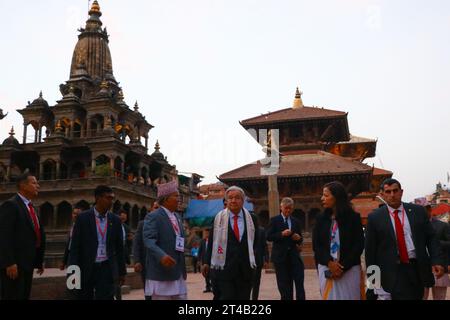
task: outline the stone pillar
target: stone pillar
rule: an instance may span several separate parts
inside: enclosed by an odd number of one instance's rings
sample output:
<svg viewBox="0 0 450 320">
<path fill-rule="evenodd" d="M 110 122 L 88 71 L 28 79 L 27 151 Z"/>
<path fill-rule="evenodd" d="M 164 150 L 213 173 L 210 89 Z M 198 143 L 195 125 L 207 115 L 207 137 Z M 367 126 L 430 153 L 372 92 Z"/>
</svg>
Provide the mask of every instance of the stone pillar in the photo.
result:
<svg viewBox="0 0 450 320">
<path fill-rule="evenodd" d="M 43 126 L 39 125 L 38 139 L 38 143 L 41 143 L 42 139 L 42 127 Z"/>
<path fill-rule="evenodd" d="M 11 166 L 9 163 L 7 167 L 7 172 L 6 177 L 7 181 L 10 181 L 11 167 Z"/>
<path fill-rule="evenodd" d="M 95 174 L 96 162 L 97 161 L 93 158 L 91 162 L 91 168 L 92 174 Z"/>
<path fill-rule="evenodd" d="M 57 161 L 56 162 L 56 179 L 54 180 L 59 180 L 60 178 L 60 169 L 61 161 L 59 160 Z"/>
<path fill-rule="evenodd" d="M 56 205 L 54 208 L 53 214 L 52 229 L 56 229 L 57 225 L 58 215 L 58 208 Z"/>
<path fill-rule="evenodd" d="M 27 124 L 24 123 L 24 129 L 23 140 L 23 144 L 26 144 L 27 130 Z"/>
<path fill-rule="evenodd" d="M 111 175 L 114 176 L 115 176 L 115 172 L 114 163 L 115 159 L 114 161 L 114 155 L 110 155 L 110 161 Z"/>
<path fill-rule="evenodd" d="M 123 161 L 121 164 L 121 176 L 123 179 L 125 175 L 125 171 L 124 173 L 125 169 L 125 164 Z"/>
<path fill-rule="evenodd" d="M 305 214 L 305 230 L 306 232 L 310 232 L 309 227 L 309 211 L 306 211 Z"/>
<path fill-rule="evenodd" d="M 68 138 L 69 138 L 70 132 L 70 127 L 66 127 L 65 132 L 65 137 Z"/>
<path fill-rule="evenodd" d="M 145 148 L 148 149 L 148 137 L 146 137 L 145 140 Z"/>
<path fill-rule="evenodd" d="M 268 185 L 269 189 L 268 193 L 269 211 L 269 218 L 271 218 L 277 216 L 280 212 L 280 206 L 279 208 L 280 203 L 278 189 L 277 179 L 277 175 L 269 175 L 268 178 Z"/>
<path fill-rule="evenodd" d="M 35 129 L 35 132 L 34 143 L 37 143 L 38 137 L 38 129 Z"/>
<path fill-rule="evenodd" d="M 44 163 L 42 162 L 40 162 L 39 173 L 39 179 L 42 180 L 44 179 Z"/>
<path fill-rule="evenodd" d="M 85 137 L 85 125 L 84 122 L 81 126 L 81 128 L 80 137 L 83 138 Z"/>
<path fill-rule="evenodd" d="M 89 120 L 87 120 L 87 124 L 86 137 L 91 137 L 91 124 Z"/>
</svg>

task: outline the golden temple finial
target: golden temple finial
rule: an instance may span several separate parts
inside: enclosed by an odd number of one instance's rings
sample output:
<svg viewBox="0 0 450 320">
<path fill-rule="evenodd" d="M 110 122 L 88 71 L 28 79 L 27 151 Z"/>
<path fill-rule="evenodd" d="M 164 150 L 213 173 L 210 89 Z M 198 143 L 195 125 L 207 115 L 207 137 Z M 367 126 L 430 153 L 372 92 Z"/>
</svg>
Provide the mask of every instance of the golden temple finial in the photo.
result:
<svg viewBox="0 0 450 320">
<path fill-rule="evenodd" d="M 14 136 L 15 134 L 14 130 L 14 126 L 13 125 L 9 133 L 10 136 Z"/>
<path fill-rule="evenodd" d="M 303 94 L 304 93 L 300 91 L 298 87 L 297 87 L 294 101 L 293 105 L 293 109 L 296 109 L 304 107 L 303 102 L 301 97 Z"/>
<path fill-rule="evenodd" d="M 139 108 L 139 107 L 137 100 L 134 106 L 134 111 L 137 112 L 138 112 Z"/>
<path fill-rule="evenodd" d="M 155 151 L 159 152 L 160 148 L 159 140 L 157 140 L 155 147 Z"/>
<path fill-rule="evenodd" d="M 100 8 L 99 4 L 97 0 L 94 0 L 94 1 L 89 12 L 89 14 L 96 13 L 100 13 Z"/>
<path fill-rule="evenodd" d="M 39 98 L 42 99 L 43 99 L 43 96 L 42 89 L 39 94 Z"/>
</svg>

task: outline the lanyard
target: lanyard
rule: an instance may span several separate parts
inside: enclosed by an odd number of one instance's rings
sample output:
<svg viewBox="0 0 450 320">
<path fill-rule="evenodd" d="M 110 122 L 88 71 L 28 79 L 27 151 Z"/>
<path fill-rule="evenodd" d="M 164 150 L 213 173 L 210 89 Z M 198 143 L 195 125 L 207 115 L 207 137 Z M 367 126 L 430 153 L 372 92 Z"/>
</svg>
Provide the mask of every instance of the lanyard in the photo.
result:
<svg viewBox="0 0 450 320">
<path fill-rule="evenodd" d="M 170 216 L 169 219 L 176 234 L 179 235 L 180 233 L 180 231 L 178 225 L 173 223 L 172 219 Z M 177 220 L 176 218 L 175 216 L 175 220 Z"/>
<path fill-rule="evenodd" d="M 402 210 L 402 218 L 401 223 L 402 227 L 404 227 L 405 213 L 404 207 Z M 392 213 L 390 212 L 391 216 L 395 219 L 395 216 L 393 212 Z M 396 210 L 398 210 L 397 208 Z"/>
<path fill-rule="evenodd" d="M 331 237 L 333 240 L 336 234 L 336 232 L 338 228 L 338 224 L 336 220 L 332 221 L 334 222 L 331 233 Z"/>
<path fill-rule="evenodd" d="M 102 240 L 106 239 L 105 238 L 106 232 L 107 232 L 108 220 L 106 216 L 104 231 L 103 229 L 102 231 L 100 225 L 99 220 L 100 220 L 97 216 L 96 218 L 96 221 L 97 229 L 101 236 Z"/>
</svg>

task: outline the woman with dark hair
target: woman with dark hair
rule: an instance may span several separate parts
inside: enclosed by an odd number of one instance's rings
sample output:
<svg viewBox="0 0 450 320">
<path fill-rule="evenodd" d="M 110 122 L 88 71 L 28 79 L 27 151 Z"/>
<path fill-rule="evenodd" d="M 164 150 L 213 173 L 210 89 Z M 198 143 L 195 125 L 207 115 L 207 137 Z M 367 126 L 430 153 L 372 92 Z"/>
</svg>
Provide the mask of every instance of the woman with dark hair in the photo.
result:
<svg viewBox="0 0 450 320">
<path fill-rule="evenodd" d="M 364 248 L 364 236 L 359 214 L 354 211 L 345 188 L 341 183 L 336 181 L 328 183 L 323 187 L 323 194 L 321 199 L 324 210 L 317 218 L 313 233 L 313 247 L 319 278 L 321 295 L 324 300 L 357 300 L 361 299 L 361 262 L 360 258 Z"/>
</svg>

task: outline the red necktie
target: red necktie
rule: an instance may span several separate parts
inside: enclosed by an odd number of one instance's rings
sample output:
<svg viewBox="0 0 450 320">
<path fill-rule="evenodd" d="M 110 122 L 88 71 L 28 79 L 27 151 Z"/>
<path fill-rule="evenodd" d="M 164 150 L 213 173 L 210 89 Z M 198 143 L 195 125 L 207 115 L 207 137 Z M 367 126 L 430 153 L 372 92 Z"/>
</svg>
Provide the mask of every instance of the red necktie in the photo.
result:
<svg viewBox="0 0 450 320">
<path fill-rule="evenodd" d="M 238 215 L 236 214 L 234 214 L 233 219 L 234 217 L 234 222 L 233 229 L 235 236 L 238 241 L 240 241 L 240 236 L 239 229 L 237 221 L 238 219 Z"/>
<path fill-rule="evenodd" d="M 395 209 L 394 214 L 395 228 L 397 239 L 397 244 L 401 263 L 409 263 L 409 259 L 407 251 L 403 227 L 400 220 L 399 215 L 398 215 L 400 211 Z"/>
<path fill-rule="evenodd" d="M 36 248 L 39 248 L 41 245 L 41 238 L 40 227 L 38 221 L 37 216 L 35 212 L 31 202 L 30 201 L 28 205 L 29 211 L 29 213 L 33 222 L 35 234 L 36 234 Z"/>
</svg>

